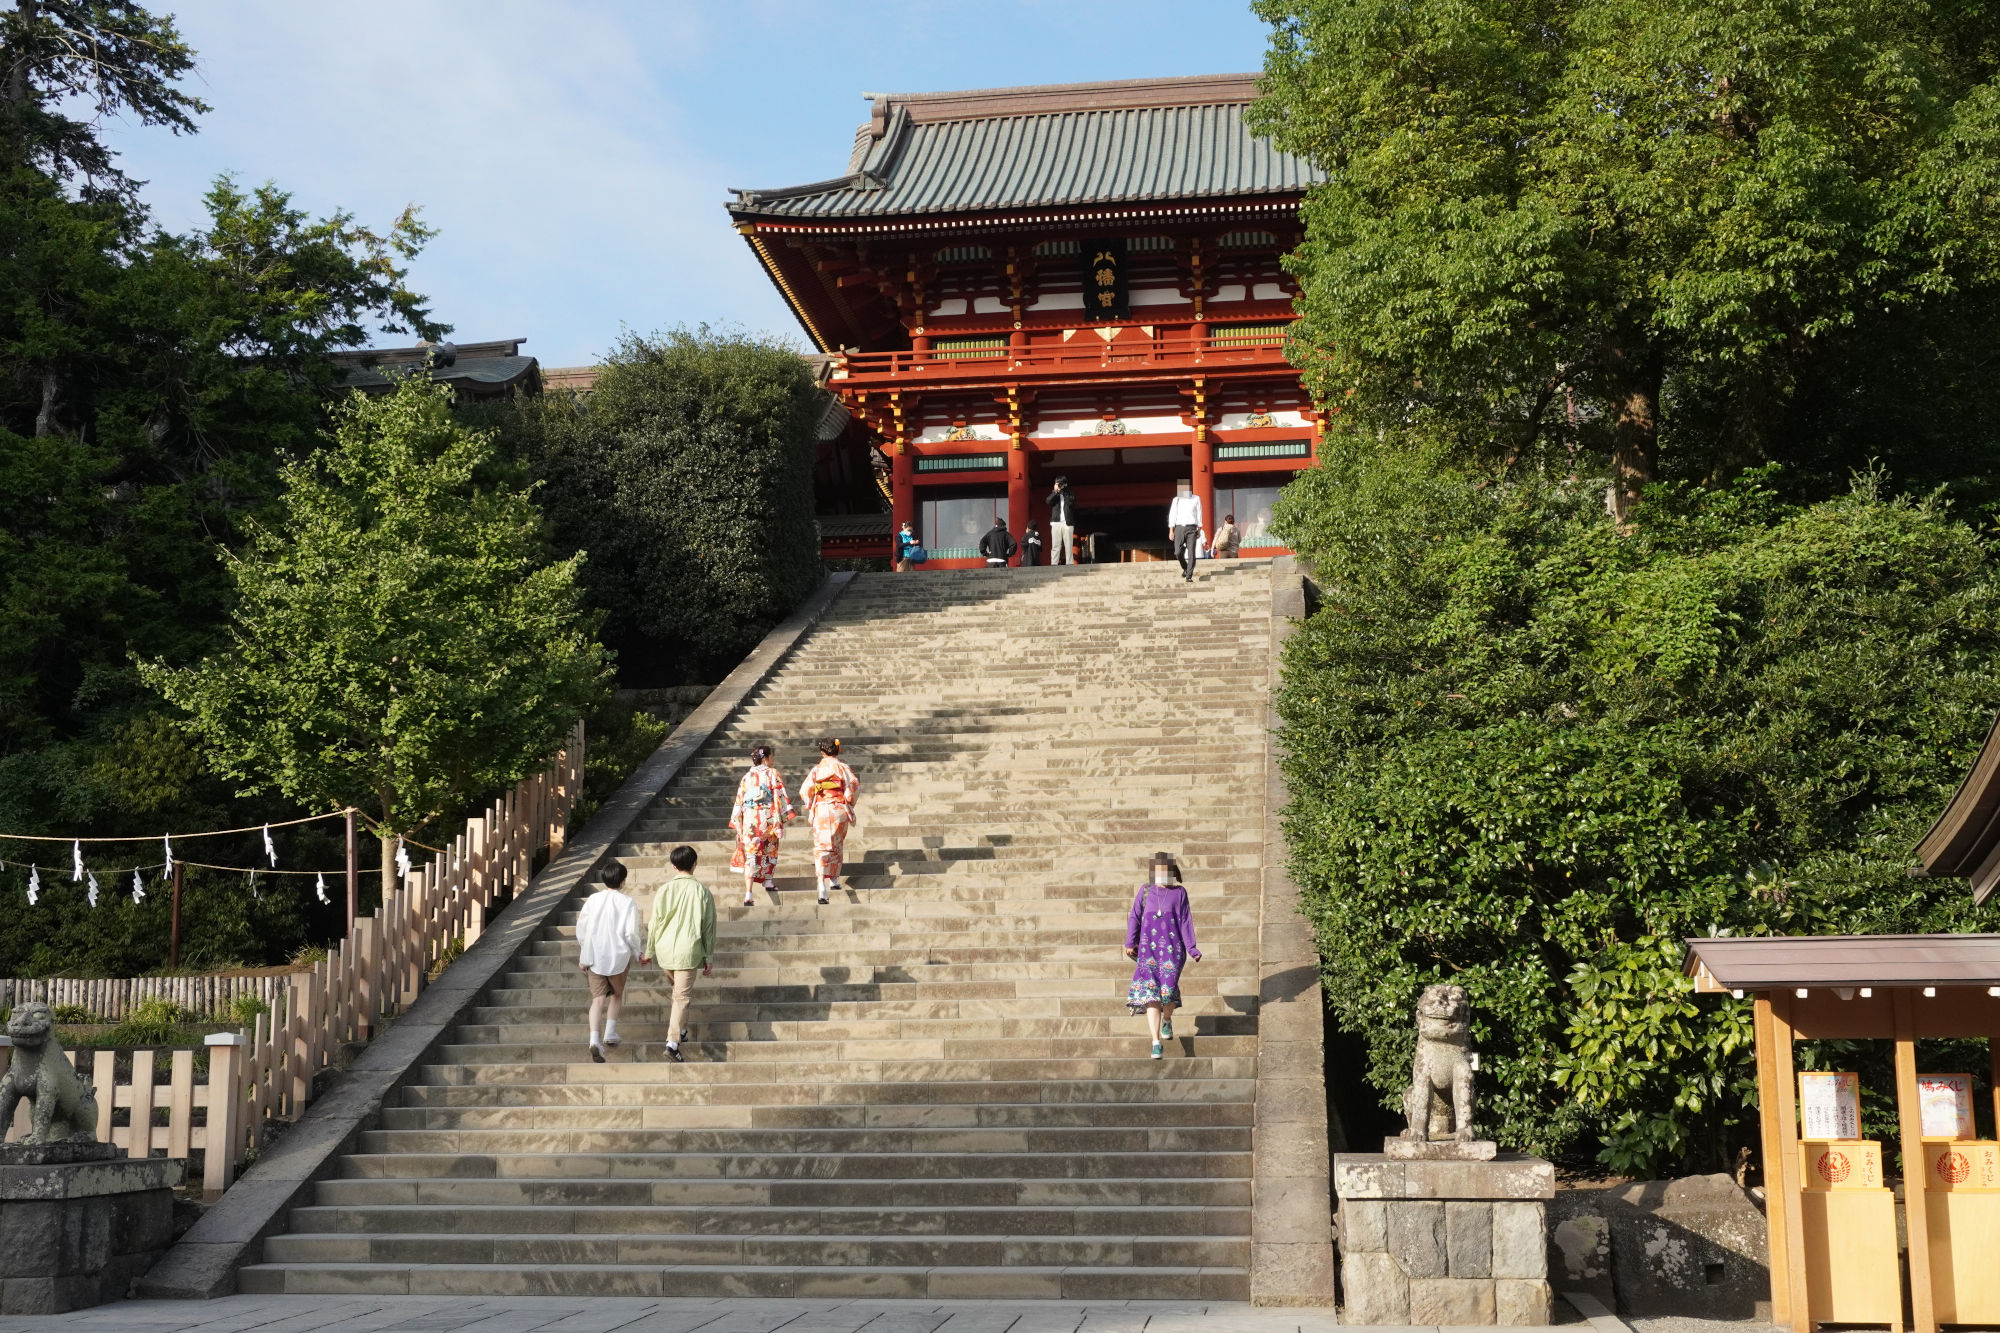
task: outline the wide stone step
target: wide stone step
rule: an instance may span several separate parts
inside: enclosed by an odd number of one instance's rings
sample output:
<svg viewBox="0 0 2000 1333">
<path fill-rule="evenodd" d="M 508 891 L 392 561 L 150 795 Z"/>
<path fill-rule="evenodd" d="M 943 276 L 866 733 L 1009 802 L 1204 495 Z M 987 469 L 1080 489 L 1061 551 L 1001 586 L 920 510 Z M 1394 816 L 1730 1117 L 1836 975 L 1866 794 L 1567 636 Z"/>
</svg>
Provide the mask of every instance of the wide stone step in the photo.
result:
<svg viewBox="0 0 2000 1333">
<path fill-rule="evenodd" d="M 1133 1037 L 1145 1022 L 1140 1015 L 1065 1018 L 840 1020 L 810 1018 L 786 1021 L 726 1020 L 720 1015 L 691 1008 L 682 1021 L 694 1040 L 703 1043 L 846 1043 L 926 1041 L 960 1043 L 985 1041 L 1050 1041 Z M 572 1021 L 541 1023 L 479 1023 L 458 1025 L 453 1034 L 454 1044 L 473 1045 L 520 1043 L 566 1045 L 585 1044 L 589 1029 L 581 1013 L 571 1012 Z M 1251 1015 L 1206 1015 L 1177 1009 L 1174 1020 L 1175 1033 L 1213 1037 L 1255 1036 L 1255 1018 Z M 673 1036 L 666 1007 L 655 1004 L 642 1013 L 628 1007 L 618 1026 L 623 1042 L 661 1042 Z"/>
<path fill-rule="evenodd" d="M 380 1204 L 353 1206 L 314 1205 L 293 1210 L 290 1222 L 295 1233 L 330 1235 L 358 1233 L 420 1235 L 601 1235 L 840 1236 L 975 1236 L 993 1238 L 1068 1236 L 1169 1236 L 1240 1237 L 1249 1234 L 1249 1209 L 1225 1206 L 1168 1209 L 986 1206 L 862 1207 L 809 1209 L 792 1207 L 724 1207 L 711 1204 L 661 1205 L 530 1205 L 496 1206 Z"/>
<path fill-rule="evenodd" d="M 296 1233 L 273 1237 L 267 1245 L 267 1260 L 274 1263 L 461 1264 L 612 1264 L 788 1266 L 1035 1266 L 1064 1264 L 1155 1267 L 1248 1265 L 1248 1241 L 1236 1236 L 1080 1235 L 822 1235 L 613 1233 L 572 1235 L 517 1233 L 418 1233 Z"/>
<path fill-rule="evenodd" d="M 403 1086 L 398 1095 L 406 1106 L 698 1106 L 732 1102 L 780 1112 L 796 1107 L 849 1111 L 879 1108 L 944 1108 L 954 1114 L 975 1108 L 1009 1105 L 1091 1106 L 1133 1104 L 1249 1106 L 1255 1099 L 1255 1080 L 1184 1076 L 1185 1062 L 1160 1061 L 1145 1079 L 1047 1079 L 938 1082 L 773 1084 L 748 1080 L 725 1084 L 675 1077 L 669 1082 L 629 1076 L 621 1067 L 603 1066 L 598 1070 L 619 1070 L 618 1078 L 590 1082 L 510 1081 L 499 1077 L 432 1079 L 441 1066 L 419 1067 L 416 1082 Z"/>
<path fill-rule="evenodd" d="M 896 1126 L 869 1128 L 699 1128 L 671 1125 L 671 1114 L 658 1117 L 666 1125 L 642 1128 L 476 1128 L 387 1129 L 364 1131 L 358 1141 L 363 1153 L 463 1153 L 481 1155 L 540 1153 L 719 1155 L 894 1153 L 898 1152 L 1043 1154 L 1172 1152 L 1177 1153 L 1248 1152 L 1249 1129 L 1232 1126 L 1105 1127 L 1061 1126 L 958 1128 Z"/>
<path fill-rule="evenodd" d="M 1089 1128 L 1248 1127 L 1254 1120 L 1250 1103 L 1108 1103 L 1064 1104 L 933 1105 L 756 1107 L 747 1114 L 733 1106 L 554 1104 L 468 1106 L 422 1104 L 384 1107 L 380 1117 L 384 1130 L 435 1129 L 596 1129 L 670 1127 L 785 1129 L 869 1128 L 923 1129 L 989 1127 L 1085 1127 Z"/>
<path fill-rule="evenodd" d="M 711 1209 L 768 1207 L 819 1211 L 866 1208 L 1044 1208 L 1171 1212 L 1217 1208 L 1249 1208 L 1253 1198 L 1248 1179 L 1077 1178 L 965 1179 L 794 1179 L 668 1180 L 589 1178 L 347 1178 L 315 1181 L 312 1195 L 319 1206 L 371 1207 L 388 1204 L 450 1209 L 487 1206 L 644 1208 L 669 1206 Z"/>
<path fill-rule="evenodd" d="M 746 1267 L 681 1265 L 498 1265 L 334 1264 L 258 1264 L 241 1270 L 239 1288 L 245 1294 L 594 1295 L 717 1297 L 922 1299 L 1202 1300 L 1243 1301 L 1249 1298 L 1248 1268 L 1184 1268 L 1056 1266 L 1002 1266 L 879 1268 L 823 1265 Z"/>
<path fill-rule="evenodd" d="M 1105 987 L 1085 997 L 1044 996 L 907 1000 L 888 997 L 862 1001 L 726 1000 L 713 978 L 700 982 L 688 1014 L 690 1020 L 711 1023 L 763 1022 L 894 1023 L 931 1020 L 950 1022 L 1007 1022 L 1056 1019 L 1108 1019 L 1116 1026 L 1124 1021 L 1122 994 Z M 496 990 L 492 1004 L 473 1007 L 467 1014 L 468 1024 L 570 1024 L 582 1018 L 576 990 Z M 1203 1016 L 1254 1019 L 1258 1007 L 1253 997 L 1187 994 L 1178 1021 L 1192 1021 Z M 670 1005 L 663 987 L 644 997 L 629 982 L 620 1027 L 629 1031 L 634 1023 L 666 1021 Z"/>
<path fill-rule="evenodd" d="M 717 979 L 733 985 L 860 985 L 937 984 L 955 982 L 999 982 L 1025 988 L 1044 982 L 1051 983 L 1132 976 L 1133 963 L 1118 956 L 1122 946 L 1117 937 L 1099 946 L 1094 957 L 1053 959 L 968 957 L 969 950 L 909 951 L 897 958 L 848 958 L 830 950 L 827 955 L 738 953 L 717 963 Z M 555 977 L 585 985 L 577 960 L 556 955 L 518 955 L 501 981 L 509 988 L 548 986 Z M 1250 961 L 1205 953 L 1202 962 L 1191 964 L 1181 982 L 1181 989 L 1213 992 L 1217 985 L 1236 984 L 1254 990 Z M 660 986 L 658 970 L 642 966 L 627 985 Z"/>
<path fill-rule="evenodd" d="M 1076 1067 L 1081 1062 L 1110 1061 L 1146 1055 L 1151 1039 L 1135 1032 L 1122 1037 L 1054 1038 L 1017 1038 L 986 1041 L 905 1039 L 814 1042 L 764 1041 L 691 1042 L 682 1047 L 688 1062 L 709 1068 L 769 1064 L 800 1070 L 803 1077 L 808 1066 L 826 1075 L 828 1065 L 865 1067 L 883 1070 L 927 1068 L 942 1071 L 944 1067 L 983 1063 L 1000 1070 L 1040 1063 L 1052 1069 Z M 534 1043 L 512 1041 L 474 1044 L 447 1043 L 437 1048 L 438 1059 L 473 1068 L 589 1061 L 584 1043 Z M 1255 1060 L 1255 1036 L 1206 1036 L 1177 1028 L 1170 1045 L 1177 1057 L 1186 1052 L 1207 1060 Z M 643 1051 L 629 1040 L 605 1053 L 623 1063 L 666 1063 L 657 1050 Z"/>
<path fill-rule="evenodd" d="M 752 1152 L 547 1152 L 491 1153 L 441 1152 L 351 1153 L 340 1162 L 344 1176 L 392 1178 L 425 1177 L 569 1178 L 579 1176 L 635 1176 L 651 1179 L 780 1179 L 810 1176 L 818 1179 L 885 1178 L 1009 1179 L 1043 1177 L 1161 1177 L 1191 1179 L 1248 1177 L 1251 1164 L 1249 1152 L 1103 1152 L 1078 1155 L 1029 1152 L 868 1152 L 829 1156 L 818 1153 Z"/>
</svg>

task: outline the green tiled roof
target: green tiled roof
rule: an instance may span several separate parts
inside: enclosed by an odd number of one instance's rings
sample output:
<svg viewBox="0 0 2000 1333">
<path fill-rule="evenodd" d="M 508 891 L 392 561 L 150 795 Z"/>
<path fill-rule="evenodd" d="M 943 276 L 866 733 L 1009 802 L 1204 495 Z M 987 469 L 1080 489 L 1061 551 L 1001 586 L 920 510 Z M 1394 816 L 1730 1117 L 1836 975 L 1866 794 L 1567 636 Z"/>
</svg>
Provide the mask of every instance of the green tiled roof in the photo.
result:
<svg viewBox="0 0 2000 1333">
<path fill-rule="evenodd" d="M 841 219 L 1072 205 L 1299 193 L 1325 177 L 1305 160 L 1282 152 L 1251 133 L 1244 121 L 1252 86 L 1248 80 L 1214 81 L 1214 101 L 1175 105 L 1102 105 L 1108 101 L 1144 101 L 1154 87 L 1169 101 L 1200 95 L 1179 80 L 1139 88 L 1116 85 L 1062 89 L 1002 90 L 990 97 L 992 111 L 980 111 L 977 94 L 878 99 L 876 126 L 863 128 L 849 175 L 825 182 L 776 190 L 742 190 L 730 210 L 740 218 Z"/>
</svg>

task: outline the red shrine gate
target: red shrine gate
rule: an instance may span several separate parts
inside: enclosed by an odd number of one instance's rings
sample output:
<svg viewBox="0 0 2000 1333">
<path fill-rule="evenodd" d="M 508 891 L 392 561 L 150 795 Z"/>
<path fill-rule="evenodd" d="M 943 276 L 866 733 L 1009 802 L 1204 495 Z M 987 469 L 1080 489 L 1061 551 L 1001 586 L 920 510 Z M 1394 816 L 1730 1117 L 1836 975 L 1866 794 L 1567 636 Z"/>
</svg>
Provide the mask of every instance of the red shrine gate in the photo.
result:
<svg viewBox="0 0 2000 1333">
<path fill-rule="evenodd" d="M 1057 475 L 1068 475 L 1081 510 L 1077 529 L 1106 561 L 1163 550 L 1175 481 L 1191 479 L 1208 527 L 1233 512 L 1248 555 L 1281 550 L 1268 525 L 1277 490 L 1316 455 L 1320 422 L 1282 351 L 1294 287 L 1279 260 L 1300 241 L 1297 204 L 1319 173 L 1250 133 L 1243 116 L 1256 91 L 1253 74 L 914 95 L 876 95 L 844 177 L 787 189 L 738 191 L 731 215 L 815 344 L 830 357 L 828 385 L 859 424 L 843 438 L 873 462 L 898 524 L 910 522 L 938 567 L 977 564 L 975 543 L 999 516 L 1018 539 L 1030 523 L 1048 540 L 1046 497 Z M 886 532 L 862 549 L 846 522 L 840 553 L 889 555 Z"/>
</svg>

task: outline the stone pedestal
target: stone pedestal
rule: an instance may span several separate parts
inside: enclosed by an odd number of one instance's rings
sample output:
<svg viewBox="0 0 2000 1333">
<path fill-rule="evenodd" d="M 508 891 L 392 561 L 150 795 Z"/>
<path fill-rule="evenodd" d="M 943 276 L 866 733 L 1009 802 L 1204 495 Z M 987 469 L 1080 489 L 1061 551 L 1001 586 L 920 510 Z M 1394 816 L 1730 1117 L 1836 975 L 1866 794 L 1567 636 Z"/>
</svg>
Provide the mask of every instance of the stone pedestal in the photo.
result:
<svg viewBox="0 0 2000 1333">
<path fill-rule="evenodd" d="M 183 1178 L 184 1162 L 164 1159 L 129 1160 L 111 1144 L 59 1143 L 47 1145 L 0 1145 L 0 1315 L 60 1314 L 124 1297 L 132 1280 L 147 1270 L 171 1242 L 173 1188 Z"/>
<path fill-rule="evenodd" d="M 1340 1222 L 1341 1281 L 1345 1296 L 1342 1322 L 1366 1325 L 1547 1325 L 1551 1316 L 1551 1290 L 1547 1280 L 1546 1201 L 1554 1197 L 1554 1172 L 1547 1160 L 1516 1154 L 1500 1154 L 1490 1160 L 1412 1160 L 1381 1154 L 1338 1154 L 1333 1161 Z"/>
</svg>

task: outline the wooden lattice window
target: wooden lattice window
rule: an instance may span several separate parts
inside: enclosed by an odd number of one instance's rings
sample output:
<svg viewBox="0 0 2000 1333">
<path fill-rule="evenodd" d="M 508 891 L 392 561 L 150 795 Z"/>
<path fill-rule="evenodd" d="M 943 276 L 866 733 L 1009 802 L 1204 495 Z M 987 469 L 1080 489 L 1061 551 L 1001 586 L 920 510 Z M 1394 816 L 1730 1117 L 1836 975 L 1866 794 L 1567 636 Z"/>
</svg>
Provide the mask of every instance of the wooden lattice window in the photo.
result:
<svg viewBox="0 0 2000 1333">
<path fill-rule="evenodd" d="M 1008 340 L 1005 335 L 944 337 L 932 339 L 931 354 L 936 359 L 968 360 L 1001 359 L 1005 357 Z"/>
<path fill-rule="evenodd" d="M 1210 332 L 1211 345 L 1219 347 L 1273 346 L 1283 344 L 1289 323 L 1259 323 L 1212 326 Z"/>
</svg>

